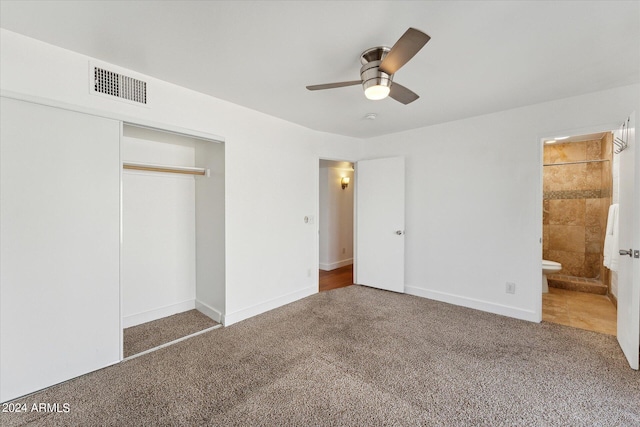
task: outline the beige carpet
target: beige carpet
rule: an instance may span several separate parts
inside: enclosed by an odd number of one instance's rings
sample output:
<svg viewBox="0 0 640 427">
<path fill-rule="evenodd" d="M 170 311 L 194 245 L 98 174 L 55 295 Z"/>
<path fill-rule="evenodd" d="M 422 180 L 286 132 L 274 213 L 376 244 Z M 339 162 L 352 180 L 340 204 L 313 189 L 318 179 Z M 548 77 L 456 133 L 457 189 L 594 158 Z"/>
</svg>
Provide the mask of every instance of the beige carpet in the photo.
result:
<svg viewBox="0 0 640 427">
<path fill-rule="evenodd" d="M 69 413 L 0 414 L 3 427 L 31 423 L 35 425 L 130 426 L 208 425 L 221 426 L 378 426 L 427 425 L 450 426 L 480 425 L 545 426 L 640 426 L 640 373 L 629 369 L 614 337 L 548 323 L 535 324 L 409 296 L 355 286 L 321 293 L 226 328 L 219 328 L 174 345 L 82 377 L 18 401 L 30 405 L 36 402 L 69 403 Z"/>
<path fill-rule="evenodd" d="M 128 357 L 172 341 L 209 328 L 219 324 L 214 320 L 194 309 L 150 322 L 124 329 L 123 334 L 124 357 Z"/>
</svg>

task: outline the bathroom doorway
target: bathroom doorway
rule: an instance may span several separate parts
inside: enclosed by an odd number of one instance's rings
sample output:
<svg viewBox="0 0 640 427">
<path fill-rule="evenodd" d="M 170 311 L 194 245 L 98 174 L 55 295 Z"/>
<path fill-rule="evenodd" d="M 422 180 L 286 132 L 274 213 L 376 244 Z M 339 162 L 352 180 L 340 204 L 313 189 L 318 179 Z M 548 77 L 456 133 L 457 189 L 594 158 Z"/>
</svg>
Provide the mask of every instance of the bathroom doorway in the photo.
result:
<svg viewBox="0 0 640 427">
<path fill-rule="evenodd" d="M 543 320 L 612 335 L 616 334 L 617 277 L 615 272 L 604 266 L 605 242 L 609 209 L 612 204 L 617 202 L 615 179 L 617 166 L 614 157 L 613 131 L 559 137 L 543 140 L 543 259 L 558 262 L 563 266 L 561 271 L 548 275 L 549 292 L 542 295 Z"/>
<path fill-rule="evenodd" d="M 319 159 L 319 206 L 318 219 L 319 241 L 319 288 L 320 292 L 348 286 L 353 284 L 353 271 L 354 249 L 353 239 L 354 233 L 354 166 L 353 162 Z"/>
</svg>

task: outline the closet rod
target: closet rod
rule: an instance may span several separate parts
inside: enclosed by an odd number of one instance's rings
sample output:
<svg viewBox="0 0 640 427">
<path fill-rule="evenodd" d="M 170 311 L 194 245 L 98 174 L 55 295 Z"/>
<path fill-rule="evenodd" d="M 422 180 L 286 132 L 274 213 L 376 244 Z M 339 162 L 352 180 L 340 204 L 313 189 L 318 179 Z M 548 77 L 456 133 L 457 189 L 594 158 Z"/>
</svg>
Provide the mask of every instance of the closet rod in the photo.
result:
<svg viewBox="0 0 640 427">
<path fill-rule="evenodd" d="M 568 165 L 575 164 L 592 163 L 609 161 L 609 159 L 601 159 L 599 160 L 591 160 L 579 161 L 569 162 L 553 163 L 543 164 L 543 166 L 551 166 Z"/>
<path fill-rule="evenodd" d="M 208 176 L 208 169 L 198 168 L 182 167 L 159 165 L 146 164 L 138 163 L 123 163 L 123 169 L 134 170 L 157 172 L 170 173 L 184 174 L 193 175 Z"/>
</svg>

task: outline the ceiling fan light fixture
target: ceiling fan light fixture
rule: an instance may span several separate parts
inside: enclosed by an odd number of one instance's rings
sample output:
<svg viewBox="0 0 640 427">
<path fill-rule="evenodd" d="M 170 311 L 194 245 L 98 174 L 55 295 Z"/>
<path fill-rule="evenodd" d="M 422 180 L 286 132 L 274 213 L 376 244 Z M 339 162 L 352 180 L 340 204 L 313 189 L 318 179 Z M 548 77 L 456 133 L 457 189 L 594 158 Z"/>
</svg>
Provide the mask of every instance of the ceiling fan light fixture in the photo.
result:
<svg viewBox="0 0 640 427">
<path fill-rule="evenodd" d="M 385 98 L 390 94 L 390 89 L 388 86 L 380 85 L 373 85 L 366 88 L 364 92 L 367 99 L 372 100 L 380 100 Z"/>
<path fill-rule="evenodd" d="M 379 58 L 384 56 L 389 50 L 389 48 L 383 47 L 379 47 L 370 49 L 364 52 L 361 57 L 362 66 L 360 72 L 363 87 L 366 98 L 370 100 L 380 100 L 386 98 L 390 92 L 390 87 L 392 80 L 392 76 L 383 72 L 378 68 L 381 62 Z M 365 61 L 372 58 L 377 58 L 368 62 Z M 378 55 L 372 57 L 373 54 Z"/>
<path fill-rule="evenodd" d="M 389 97 L 405 105 L 417 100 L 419 96 L 402 85 L 396 84 L 391 92 L 391 87 L 394 74 L 410 60 L 431 39 L 428 35 L 414 28 L 409 28 L 391 48 L 384 46 L 377 46 L 366 50 L 361 54 L 360 61 L 362 65 L 360 72 L 360 81 L 349 81 L 307 86 L 306 88 L 313 91 L 351 86 L 361 83 L 367 99 L 372 100 L 380 100 Z"/>
</svg>

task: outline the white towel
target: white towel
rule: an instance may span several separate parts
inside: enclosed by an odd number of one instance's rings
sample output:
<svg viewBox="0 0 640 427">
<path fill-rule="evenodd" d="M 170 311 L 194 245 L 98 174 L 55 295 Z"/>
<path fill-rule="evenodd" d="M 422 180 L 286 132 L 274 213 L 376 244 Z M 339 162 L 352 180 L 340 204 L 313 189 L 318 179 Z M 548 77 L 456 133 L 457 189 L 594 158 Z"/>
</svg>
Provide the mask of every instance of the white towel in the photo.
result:
<svg viewBox="0 0 640 427">
<path fill-rule="evenodd" d="M 619 204 L 613 204 L 609 207 L 603 254 L 604 258 L 603 265 L 613 271 L 618 271 L 619 251 L 618 216 L 619 208 Z"/>
</svg>

